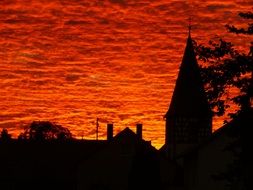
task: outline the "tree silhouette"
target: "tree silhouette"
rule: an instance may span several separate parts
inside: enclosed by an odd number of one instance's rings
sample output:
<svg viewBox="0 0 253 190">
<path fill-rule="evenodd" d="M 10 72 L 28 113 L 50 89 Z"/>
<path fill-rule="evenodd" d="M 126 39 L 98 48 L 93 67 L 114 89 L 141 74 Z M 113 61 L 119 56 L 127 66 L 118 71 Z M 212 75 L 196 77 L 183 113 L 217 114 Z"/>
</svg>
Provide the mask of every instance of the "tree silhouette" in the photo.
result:
<svg viewBox="0 0 253 190">
<path fill-rule="evenodd" d="M 40 140 L 38 141 L 45 140 L 52 140 L 56 139 L 61 140 L 71 139 L 72 137 L 72 135 L 68 129 L 63 127 L 60 125 L 54 124 L 48 121 L 33 121 L 30 125 L 24 132 L 23 134 L 20 134 L 19 139 Z"/>
<path fill-rule="evenodd" d="M 250 143 L 251 135 L 250 131 L 253 123 L 253 112 L 251 107 L 251 103 L 253 95 L 253 42 L 250 42 L 249 50 L 247 54 L 236 50 L 232 43 L 219 38 L 218 42 L 209 41 L 209 46 L 200 45 L 196 45 L 196 51 L 200 59 L 207 63 L 207 67 L 202 68 L 202 74 L 206 84 L 207 93 L 209 101 L 214 110 L 215 114 L 220 115 L 224 114 L 229 105 L 226 105 L 226 99 L 224 99 L 224 95 L 226 95 L 228 88 L 233 87 L 239 90 L 239 95 L 238 95 L 230 99 L 240 107 L 237 113 L 231 115 L 233 119 L 230 123 L 230 127 L 231 129 L 229 135 L 235 139 L 233 143 L 227 146 L 225 151 L 229 151 L 233 152 L 235 158 L 232 164 L 228 168 L 227 170 L 214 176 L 215 179 L 226 180 L 231 189 L 252 189 L 250 186 L 249 174 L 251 170 L 251 162 L 252 160 Z M 233 25 L 225 25 L 229 32 L 239 35 L 253 35 L 253 17 L 253 12 L 242 12 L 238 15 L 244 19 L 252 21 L 251 23 L 248 23 L 248 28 L 238 28 Z"/>
<path fill-rule="evenodd" d="M 205 66 L 201 69 L 207 93 L 207 97 L 213 109 L 214 114 L 219 116 L 223 115 L 229 106 L 227 100 L 231 101 L 238 105 L 240 109 L 236 114 L 230 114 L 231 117 L 238 115 L 242 109 L 250 106 L 250 99 L 253 93 L 252 79 L 253 63 L 253 42 L 249 43 L 250 45 L 249 49 L 249 53 L 246 54 L 235 49 L 233 44 L 222 39 L 217 40 L 219 41 L 209 41 L 209 45 L 207 46 L 201 44 L 199 45 L 195 44 L 195 48 L 199 59 L 205 62 Z M 232 25 L 225 25 L 229 32 L 234 33 L 238 35 L 253 35 L 253 23 L 249 23 L 247 28 L 237 28 Z M 245 19 L 253 21 L 253 12 L 249 12 L 245 13 L 239 13 L 239 16 Z M 232 98 L 228 98 L 228 89 L 233 88 L 239 90 L 239 94 Z"/>
<path fill-rule="evenodd" d="M 240 34 L 252 35 L 253 33 L 253 23 L 248 23 L 248 27 L 246 28 L 238 28 L 233 25 L 228 25 L 227 23 L 226 27 L 229 31 L 233 33 Z M 241 12 L 240 11 L 239 16 L 245 19 L 253 19 L 253 12 L 249 12 L 251 11 L 247 12 Z"/>
<path fill-rule="evenodd" d="M 0 140 L 6 142 L 11 140 L 11 135 L 9 134 L 7 129 L 2 129 L 0 137 Z"/>
</svg>

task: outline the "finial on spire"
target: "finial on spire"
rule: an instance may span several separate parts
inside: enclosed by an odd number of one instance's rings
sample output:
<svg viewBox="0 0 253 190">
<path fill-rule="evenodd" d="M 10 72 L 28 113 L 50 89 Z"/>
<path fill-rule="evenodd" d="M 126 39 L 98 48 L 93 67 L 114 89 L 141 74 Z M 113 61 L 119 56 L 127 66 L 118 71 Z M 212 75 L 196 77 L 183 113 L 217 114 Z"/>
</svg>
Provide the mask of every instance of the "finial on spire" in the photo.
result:
<svg viewBox="0 0 253 190">
<path fill-rule="evenodd" d="M 192 23 L 192 17 L 190 15 L 188 22 L 189 22 L 188 25 L 188 35 L 190 36 L 191 35 Z"/>
</svg>

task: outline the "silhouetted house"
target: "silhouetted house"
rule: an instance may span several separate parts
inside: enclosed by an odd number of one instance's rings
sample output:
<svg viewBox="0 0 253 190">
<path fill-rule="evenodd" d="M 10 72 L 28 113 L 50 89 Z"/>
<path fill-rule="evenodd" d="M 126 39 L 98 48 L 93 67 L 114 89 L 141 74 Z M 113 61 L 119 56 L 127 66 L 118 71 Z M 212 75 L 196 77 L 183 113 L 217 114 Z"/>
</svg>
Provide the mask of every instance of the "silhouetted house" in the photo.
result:
<svg viewBox="0 0 253 190">
<path fill-rule="evenodd" d="M 78 173 L 78 190 L 106 189 L 115 190 L 122 189 L 120 190 L 137 189 L 165 189 L 163 188 L 169 185 L 174 186 L 180 184 L 182 178 L 179 166 L 172 161 L 169 161 L 160 155 L 159 151 L 152 146 L 151 143 L 142 139 L 142 126 L 137 123 L 137 132 L 136 134 L 128 128 L 125 129 L 113 138 L 106 148 L 93 155 L 87 160 L 86 160 L 80 165 Z"/>
<path fill-rule="evenodd" d="M 103 141 L 92 140 L 46 141 L 39 141 L 13 140 L 8 143 L 0 144 L 0 150 L 1 154 L 0 161 L 2 164 L 0 175 L 0 185 L 1 189 L 64 189 L 68 190 L 77 189 L 81 190 L 98 189 L 160 189 L 165 186 L 170 185 L 179 184 L 182 178 L 179 166 L 171 161 L 169 161 L 161 156 L 158 150 L 153 147 L 151 143 L 142 139 L 142 125 L 138 124 L 136 134 L 127 127 L 113 138 L 113 125 L 108 124 L 108 139 Z"/>
<path fill-rule="evenodd" d="M 113 138 L 113 139 L 107 147 L 91 156 L 89 159 L 84 161 L 79 168 L 78 177 L 78 189 L 81 190 L 104 189 L 116 190 L 119 189 L 159 189 L 160 181 L 160 173 L 158 152 L 150 143 L 138 138 L 136 134 L 128 128 L 126 128 L 121 132 Z"/>
<path fill-rule="evenodd" d="M 76 189 L 76 173 L 79 163 L 88 158 L 93 154 L 108 145 L 106 141 L 88 141 L 90 140 L 82 141 L 78 140 L 68 141 L 45 141 L 41 142 L 35 141 L 27 141 L 13 140 L 7 143 L 0 143 L 0 189 L 8 190 L 15 189 L 28 189 L 26 190 L 34 189 L 38 190 L 43 189 L 56 189 L 67 190 Z"/>
<path fill-rule="evenodd" d="M 195 55 L 191 37 L 189 32 L 186 46 L 175 87 L 170 106 L 165 116 L 166 122 L 166 134 L 165 145 L 163 149 L 167 154 L 170 158 L 174 159 L 178 156 L 182 154 L 190 148 L 199 144 L 209 137 L 212 132 L 212 113 L 206 98 L 205 92 L 198 65 Z"/>
<path fill-rule="evenodd" d="M 211 190 L 215 189 L 220 190 L 233 189 L 237 190 L 246 189 L 253 189 L 249 177 L 253 167 L 252 158 L 251 135 L 250 137 L 253 125 L 253 109 L 251 109 L 241 113 L 240 115 L 224 126 L 213 133 L 213 135 L 203 144 L 190 151 L 182 157 L 184 164 L 184 173 L 185 189 L 194 190 L 200 190 L 202 189 Z"/>
</svg>

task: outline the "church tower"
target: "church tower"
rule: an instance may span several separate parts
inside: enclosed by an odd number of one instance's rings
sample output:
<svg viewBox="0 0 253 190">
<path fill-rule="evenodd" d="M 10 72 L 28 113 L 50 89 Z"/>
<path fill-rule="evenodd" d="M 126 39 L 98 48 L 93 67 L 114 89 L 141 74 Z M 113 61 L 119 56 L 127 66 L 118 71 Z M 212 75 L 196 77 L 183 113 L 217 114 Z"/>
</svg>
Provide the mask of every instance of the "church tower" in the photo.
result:
<svg viewBox="0 0 253 190">
<path fill-rule="evenodd" d="M 185 50 L 179 72 L 174 91 L 169 108 L 165 116 L 166 122 L 166 134 L 165 145 L 168 152 L 167 152 L 171 158 L 175 158 L 191 148 L 197 145 L 202 142 L 211 135 L 212 131 L 212 113 L 206 98 L 205 92 L 198 65 L 195 55 L 192 41 L 191 36 L 189 30 L 189 34 Z"/>
</svg>

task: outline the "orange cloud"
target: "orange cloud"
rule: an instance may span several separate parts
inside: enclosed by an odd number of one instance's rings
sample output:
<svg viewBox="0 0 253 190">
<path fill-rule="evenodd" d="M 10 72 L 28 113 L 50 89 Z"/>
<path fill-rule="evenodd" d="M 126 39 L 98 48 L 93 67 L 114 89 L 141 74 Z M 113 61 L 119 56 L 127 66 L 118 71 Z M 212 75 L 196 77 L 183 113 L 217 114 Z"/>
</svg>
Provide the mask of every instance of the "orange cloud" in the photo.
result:
<svg viewBox="0 0 253 190">
<path fill-rule="evenodd" d="M 60 1 L 38 0 L 25 1 L 21 0 L 1 0 L 0 8 L 0 109 L 4 110 L 0 115 L 0 127 L 8 127 L 13 134 L 18 134 L 24 125 L 34 120 L 48 120 L 59 123 L 69 128 L 74 134 L 88 138 L 94 138 L 95 121 L 97 117 L 109 122 L 115 123 L 116 131 L 120 130 L 127 126 L 133 127 L 138 122 L 142 122 L 144 126 L 144 137 L 159 148 L 164 142 L 164 124 L 163 117 L 169 105 L 183 52 L 187 35 L 188 16 L 193 16 L 193 29 L 192 36 L 200 42 L 205 42 L 216 34 L 222 34 L 225 38 L 232 39 L 239 46 L 245 46 L 246 37 L 236 39 L 231 35 L 226 33 L 224 24 L 228 22 L 239 24 L 240 20 L 236 15 L 238 11 L 250 10 L 252 6 L 252 1 L 232 1 L 226 0 L 222 2 L 214 0 L 206 2 L 194 0 L 190 6 L 186 1 L 180 0 L 167 1 L 163 0 L 154 1 L 150 0 L 141 1 L 129 0 L 102 0 L 85 1 L 65 0 Z M 106 127 L 106 122 L 101 122 L 101 135 L 105 133 Z M 216 120 L 215 128 L 220 126 L 220 120 Z"/>
</svg>

